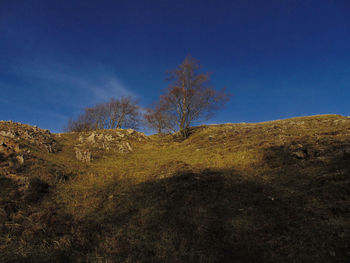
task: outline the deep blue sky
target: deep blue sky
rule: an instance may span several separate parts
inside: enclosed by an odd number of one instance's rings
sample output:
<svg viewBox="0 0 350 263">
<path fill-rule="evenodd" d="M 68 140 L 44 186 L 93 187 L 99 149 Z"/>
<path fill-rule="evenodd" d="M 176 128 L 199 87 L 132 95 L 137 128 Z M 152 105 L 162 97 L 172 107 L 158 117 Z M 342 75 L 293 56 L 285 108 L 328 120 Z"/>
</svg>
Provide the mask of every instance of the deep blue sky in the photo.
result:
<svg viewBox="0 0 350 263">
<path fill-rule="evenodd" d="M 233 0 L 229 1 L 185 0 L 134 1 L 130 0 L 99 1 L 49 0 L 0 0 L 0 119 L 18 121 L 49 129 L 54 132 L 61 131 L 68 118 L 76 116 L 85 107 L 110 98 L 129 94 L 138 98 L 142 106 L 149 105 L 167 85 L 165 81 L 165 71 L 176 67 L 189 53 L 203 64 L 203 70 L 213 72 L 211 83 L 218 88 L 226 86 L 233 96 L 227 107 L 212 119 L 210 123 L 237 122 L 256 122 L 297 116 L 332 113 L 350 115 L 350 0 Z"/>
</svg>

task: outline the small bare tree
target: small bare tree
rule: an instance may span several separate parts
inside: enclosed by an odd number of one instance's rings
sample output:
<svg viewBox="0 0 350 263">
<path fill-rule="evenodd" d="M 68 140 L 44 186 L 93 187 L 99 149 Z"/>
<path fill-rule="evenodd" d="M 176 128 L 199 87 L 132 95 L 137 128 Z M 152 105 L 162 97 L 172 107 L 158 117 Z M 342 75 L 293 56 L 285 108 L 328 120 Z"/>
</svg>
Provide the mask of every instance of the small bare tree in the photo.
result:
<svg viewBox="0 0 350 263">
<path fill-rule="evenodd" d="M 140 118 L 139 105 L 138 107 L 137 102 L 130 97 L 123 97 L 119 99 L 112 99 L 106 103 L 100 103 L 90 108 L 85 108 L 83 113 L 75 120 L 69 120 L 67 125 L 65 128 L 66 131 L 84 131 L 100 129 L 128 128 L 137 129 L 140 122 Z"/>
<path fill-rule="evenodd" d="M 84 118 L 85 117 L 84 115 L 80 115 L 76 120 L 70 118 L 64 128 L 64 131 L 67 132 L 79 132 L 88 131 L 92 129 L 92 124 L 88 123 Z"/>
<path fill-rule="evenodd" d="M 171 125 L 169 117 L 164 113 L 164 111 L 159 104 L 155 104 L 150 107 L 146 109 L 146 113 L 144 114 L 144 118 L 146 122 L 146 125 L 151 129 L 157 131 L 157 133 L 163 133 L 169 131 L 176 131 L 172 129 L 173 125 Z"/>
<path fill-rule="evenodd" d="M 112 129 L 115 128 L 137 128 L 139 124 L 140 120 L 139 106 L 137 106 L 137 101 L 133 100 L 130 96 L 128 97 L 123 97 L 120 99 L 112 99 L 106 104 L 109 115 L 109 124 L 108 128 Z"/>
<path fill-rule="evenodd" d="M 159 107 L 170 129 L 179 131 L 183 137 L 187 137 L 189 128 L 193 123 L 209 119 L 215 111 L 221 109 L 230 98 L 230 94 L 226 94 L 225 89 L 218 91 L 213 87 L 209 85 L 210 73 L 200 73 L 198 72 L 201 67 L 198 61 L 188 55 L 183 62 L 175 69 L 167 72 L 170 84 L 165 94 L 160 96 Z"/>
<path fill-rule="evenodd" d="M 91 109 L 92 115 L 92 117 L 95 123 L 94 128 L 95 129 L 104 129 L 106 126 L 108 118 L 108 110 L 105 103 L 100 103 Z"/>
</svg>

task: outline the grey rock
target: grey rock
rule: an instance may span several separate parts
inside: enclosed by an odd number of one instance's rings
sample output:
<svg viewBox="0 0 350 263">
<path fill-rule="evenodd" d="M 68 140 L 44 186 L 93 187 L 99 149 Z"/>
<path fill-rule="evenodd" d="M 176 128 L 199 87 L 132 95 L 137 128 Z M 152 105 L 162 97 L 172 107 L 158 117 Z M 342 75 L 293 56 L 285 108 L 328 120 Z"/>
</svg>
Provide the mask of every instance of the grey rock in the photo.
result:
<svg viewBox="0 0 350 263">
<path fill-rule="evenodd" d="M 0 131 L 0 135 L 5 136 L 3 137 L 15 138 L 16 134 L 13 132 L 9 131 L 5 132 L 7 131 Z"/>
<path fill-rule="evenodd" d="M 92 155 L 89 151 L 89 150 L 82 151 L 82 150 L 75 148 L 76 159 L 80 161 L 81 161 L 89 163 L 92 161 Z"/>
<path fill-rule="evenodd" d="M 128 129 L 126 130 L 129 135 L 133 135 L 131 134 L 135 133 L 135 130 L 131 129 Z"/>
<path fill-rule="evenodd" d="M 16 155 L 16 158 L 18 162 L 19 165 L 23 165 L 24 163 L 24 157 L 22 155 L 18 155 L 17 157 Z"/>
<path fill-rule="evenodd" d="M 117 136 L 123 138 L 125 135 L 122 133 L 117 131 L 116 134 Z"/>
<path fill-rule="evenodd" d="M 102 133 L 97 135 L 96 134 L 96 138 L 99 140 L 103 140 L 104 139 L 104 135 Z"/>
<path fill-rule="evenodd" d="M 104 139 L 109 142 L 112 141 L 113 141 L 113 139 L 112 135 L 106 135 L 105 134 Z"/>
<path fill-rule="evenodd" d="M 92 143 L 92 144 L 96 142 L 95 138 L 96 136 L 97 135 L 93 132 L 87 139 L 87 142 Z"/>
<path fill-rule="evenodd" d="M 307 155 L 307 153 L 305 151 L 301 150 L 293 152 L 293 156 L 297 158 L 298 159 L 306 159 Z"/>
<path fill-rule="evenodd" d="M 128 142 L 124 142 L 118 145 L 118 151 L 122 153 L 127 153 L 132 152 L 132 148 Z"/>
</svg>

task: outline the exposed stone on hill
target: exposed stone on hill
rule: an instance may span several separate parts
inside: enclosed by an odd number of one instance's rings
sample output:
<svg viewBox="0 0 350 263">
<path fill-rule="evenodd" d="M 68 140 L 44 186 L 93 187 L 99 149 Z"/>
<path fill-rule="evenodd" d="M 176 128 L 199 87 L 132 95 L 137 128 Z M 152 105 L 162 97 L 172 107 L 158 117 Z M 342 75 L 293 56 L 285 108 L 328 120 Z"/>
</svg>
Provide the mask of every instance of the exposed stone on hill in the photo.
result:
<svg viewBox="0 0 350 263">
<path fill-rule="evenodd" d="M 118 151 L 122 153 L 127 153 L 132 152 L 132 149 L 129 143 L 127 142 L 121 142 L 118 146 Z"/>
<path fill-rule="evenodd" d="M 17 155 L 16 158 L 19 164 L 22 165 L 24 164 L 24 157 L 21 155 Z"/>
<path fill-rule="evenodd" d="M 8 131 L 0 131 L 0 135 L 4 137 L 15 138 L 16 134 L 16 133 Z"/>
<path fill-rule="evenodd" d="M 149 138 L 142 133 L 136 131 L 132 129 L 122 130 L 124 129 L 116 129 L 112 130 L 96 131 L 89 132 L 85 132 L 80 134 L 77 140 L 78 142 L 75 146 L 76 158 L 81 161 L 87 162 L 91 161 L 95 151 L 100 150 L 107 151 L 112 151 L 124 154 L 132 152 L 133 150 L 132 144 L 135 144 L 149 140 Z"/>
<path fill-rule="evenodd" d="M 108 135 L 108 134 L 104 136 L 105 140 L 108 142 L 112 141 L 113 139 L 112 135 Z"/>
<path fill-rule="evenodd" d="M 135 130 L 131 129 L 127 129 L 126 132 L 130 135 L 131 135 L 136 132 Z"/>
<path fill-rule="evenodd" d="M 77 148 L 75 148 L 75 152 L 76 158 L 77 160 L 89 163 L 92 161 L 92 154 L 88 151 L 90 150 L 87 150 L 83 151 Z"/>
<path fill-rule="evenodd" d="M 4 141 L 0 142 L 0 168 L 16 168 L 24 164 L 24 156 L 23 156 L 18 144 L 15 143 L 12 139 L 8 139 L 7 141 L 6 139 L 6 144 Z"/>
<path fill-rule="evenodd" d="M 123 138 L 125 135 L 122 133 L 117 131 L 115 134 L 117 135 L 115 136 L 119 136 L 117 137 Z"/>
<path fill-rule="evenodd" d="M 299 159 L 305 159 L 307 156 L 307 152 L 306 152 L 303 150 L 300 150 L 293 152 L 293 156 L 294 156 Z"/>
<path fill-rule="evenodd" d="M 58 144 L 51 133 L 47 130 L 44 130 L 37 127 L 10 121 L 0 121 L 0 175 L 4 176 L 17 184 L 19 188 L 23 188 L 27 179 L 27 176 L 23 169 L 26 165 L 28 160 L 33 160 L 37 158 L 34 153 L 35 151 L 42 152 L 54 153 L 58 151 Z"/>
<path fill-rule="evenodd" d="M 0 121 L 0 142 L 5 142 L 11 141 L 18 145 L 23 144 L 29 144 L 37 146 L 42 149 L 53 153 L 58 151 L 58 145 L 50 131 L 48 130 L 41 129 L 35 126 L 26 125 L 26 124 L 17 123 L 10 121 Z"/>
<path fill-rule="evenodd" d="M 89 137 L 88 136 L 86 140 L 89 144 L 90 143 L 94 144 L 96 141 L 95 139 L 96 135 L 94 131 Z"/>
</svg>

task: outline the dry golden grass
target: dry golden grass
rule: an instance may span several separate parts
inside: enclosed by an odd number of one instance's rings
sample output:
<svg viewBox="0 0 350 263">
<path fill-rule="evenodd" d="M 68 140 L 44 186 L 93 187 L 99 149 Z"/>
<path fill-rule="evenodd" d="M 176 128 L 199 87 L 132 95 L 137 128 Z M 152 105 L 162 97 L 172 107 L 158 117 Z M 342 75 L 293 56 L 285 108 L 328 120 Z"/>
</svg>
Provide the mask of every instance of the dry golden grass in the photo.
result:
<svg viewBox="0 0 350 263">
<path fill-rule="evenodd" d="M 36 201 L 27 201 L 10 181 L 1 178 L 0 201 L 0 218 L 6 218 L 1 225 L 0 250 L 3 262 L 109 262 L 350 262 L 350 119 L 336 115 L 323 115 L 253 124 L 228 124 L 194 127 L 190 137 L 183 141 L 175 141 L 171 135 L 153 135 L 146 141 L 131 140 L 133 152 L 124 154 L 111 150 L 106 152 L 91 148 L 98 158 L 88 164 L 76 161 L 74 150 L 79 134 L 63 134 L 56 139 L 63 149 L 57 153 L 34 152 L 38 158 L 22 171 L 51 184 L 50 191 Z"/>
</svg>

